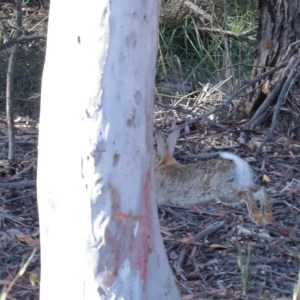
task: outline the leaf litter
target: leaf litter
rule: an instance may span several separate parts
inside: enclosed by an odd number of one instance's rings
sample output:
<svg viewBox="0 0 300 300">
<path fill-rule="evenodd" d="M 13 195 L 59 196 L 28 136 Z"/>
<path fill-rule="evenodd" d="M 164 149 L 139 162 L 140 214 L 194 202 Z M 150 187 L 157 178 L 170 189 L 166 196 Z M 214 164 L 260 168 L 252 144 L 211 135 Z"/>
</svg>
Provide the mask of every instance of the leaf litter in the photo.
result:
<svg viewBox="0 0 300 300">
<path fill-rule="evenodd" d="M 216 204 L 186 208 L 166 206 L 159 207 L 159 217 L 161 225 L 161 232 L 170 264 L 183 299 L 292 299 L 293 291 L 298 279 L 300 252 L 300 227 L 299 223 L 300 211 L 300 142 L 279 133 L 273 141 L 265 145 L 263 151 L 255 158 L 253 154 L 263 138 L 264 130 L 258 131 L 244 130 L 242 122 L 220 123 L 195 117 L 196 111 L 192 114 L 170 105 L 155 111 L 155 126 L 170 131 L 175 124 L 184 128 L 185 134 L 184 138 L 180 138 L 176 146 L 175 157 L 183 163 L 189 163 L 215 156 L 218 151 L 223 150 L 233 152 L 246 159 L 255 171 L 258 183 L 264 185 L 270 194 L 274 218 L 273 223 L 259 227 L 252 223 L 248 215 L 246 205 L 241 204 L 229 206 Z M 40 266 L 40 256 L 38 218 L 35 181 L 36 175 L 38 122 L 32 120 L 29 125 L 23 119 L 17 122 L 16 139 L 17 158 L 15 162 L 7 162 L 5 150 L 7 137 L 5 116 L 0 114 L 0 141 L 1 145 L 0 168 L 0 259 L 0 284 L 4 293 L 11 286 L 7 299 L 38 299 Z"/>
</svg>

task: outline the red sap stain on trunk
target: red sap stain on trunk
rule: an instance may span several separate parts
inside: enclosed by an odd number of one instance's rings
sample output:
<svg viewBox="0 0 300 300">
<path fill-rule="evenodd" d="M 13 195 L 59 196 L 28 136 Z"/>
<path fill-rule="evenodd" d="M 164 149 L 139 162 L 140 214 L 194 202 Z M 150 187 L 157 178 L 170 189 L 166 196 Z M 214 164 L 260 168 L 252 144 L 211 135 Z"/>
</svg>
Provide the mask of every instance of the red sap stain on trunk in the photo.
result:
<svg viewBox="0 0 300 300">
<path fill-rule="evenodd" d="M 149 256 L 153 250 L 153 243 L 152 220 L 152 215 L 151 192 L 151 170 L 150 165 L 146 171 L 142 188 L 142 195 L 143 199 L 141 199 L 141 210 L 140 212 L 143 217 L 140 223 L 135 241 L 134 252 L 134 256 L 133 260 L 141 275 L 141 279 L 144 281 L 143 288 L 144 290 L 146 286 L 146 282 L 148 274 L 148 264 Z"/>
</svg>

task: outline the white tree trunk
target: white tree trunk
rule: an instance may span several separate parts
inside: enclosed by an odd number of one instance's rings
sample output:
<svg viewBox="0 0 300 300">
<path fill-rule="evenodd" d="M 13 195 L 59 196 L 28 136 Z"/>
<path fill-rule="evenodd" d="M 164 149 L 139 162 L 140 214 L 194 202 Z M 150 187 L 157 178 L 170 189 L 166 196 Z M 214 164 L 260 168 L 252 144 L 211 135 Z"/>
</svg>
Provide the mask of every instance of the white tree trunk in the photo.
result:
<svg viewBox="0 0 300 300">
<path fill-rule="evenodd" d="M 156 53 L 156 44 L 158 21 L 158 0 L 124 0 L 120 1 L 98 0 L 81 1 L 77 0 L 51 0 L 46 60 L 43 78 L 39 144 L 38 177 L 38 199 L 41 241 L 41 300 L 65 299 L 121 299 L 136 300 L 170 299 L 175 300 L 180 298 L 172 278 L 160 235 L 153 185 L 152 150 L 152 108 Z"/>
</svg>

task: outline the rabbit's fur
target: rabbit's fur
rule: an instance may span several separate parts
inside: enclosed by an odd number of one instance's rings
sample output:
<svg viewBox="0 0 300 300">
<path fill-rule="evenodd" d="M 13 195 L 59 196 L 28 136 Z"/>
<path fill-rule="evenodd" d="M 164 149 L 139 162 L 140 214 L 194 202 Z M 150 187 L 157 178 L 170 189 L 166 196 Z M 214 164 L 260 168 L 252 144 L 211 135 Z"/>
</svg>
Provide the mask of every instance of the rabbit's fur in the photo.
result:
<svg viewBox="0 0 300 300">
<path fill-rule="evenodd" d="M 165 141 L 161 133 L 157 131 L 156 136 L 157 149 L 155 160 L 155 175 L 158 204 L 172 204 L 180 206 L 187 206 L 195 204 L 202 204 L 212 202 L 221 202 L 226 204 L 230 204 L 245 201 L 248 208 L 250 218 L 257 224 L 268 223 L 272 221 L 272 212 L 269 202 L 268 195 L 264 189 L 254 183 L 252 170 L 247 162 L 235 154 L 224 152 L 219 153 L 220 157 L 206 161 L 184 165 L 179 163 L 174 159 L 173 154 L 174 149 L 179 133 L 179 128 L 171 133 Z M 260 210 L 257 205 L 256 200 L 260 200 Z"/>
</svg>

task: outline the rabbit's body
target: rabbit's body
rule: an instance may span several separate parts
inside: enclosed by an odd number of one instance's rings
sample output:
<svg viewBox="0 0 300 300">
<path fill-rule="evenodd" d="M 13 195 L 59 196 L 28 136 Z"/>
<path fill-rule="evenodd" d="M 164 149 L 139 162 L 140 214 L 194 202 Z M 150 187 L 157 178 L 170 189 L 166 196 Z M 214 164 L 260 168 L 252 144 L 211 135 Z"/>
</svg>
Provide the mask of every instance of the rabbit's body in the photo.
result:
<svg viewBox="0 0 300 300">
<path fill-rule="evenodd" d="M 165 166 L 161 164 L 156 165 L 155 169 L 156 179 L 156 186 L 158 193 L 158 203 L 160 204 L 167 203 L 179 205 L 189 205 L 213 201 L 219 199 L 227 198 L 231 194 L 233 197 L 233 191 L 231 187 L 235 186 L 234 179 L 235 176 L 233 166 L 233 162 L 229 160 L 221 158 L 214 159 L 214 168 L 222 169 L 222 173 L 216 173 L 211 165 L 211 160 L 185 165 L 180 164 L 175 161 L 171 164 Z M 184 181 L 186 185 L 182 186 L 182 181 Z M 180 192 L 177 191 L 180 187 Z"/>
<path fill-rule="evenodd" d="M 177 162 L 173 157 L 172 153 L 179 133 L 171 133 L 166 142 L 161 136 L 157 136 L 157 156 L 155 168 L 155 174 L 158 204 L 171 204 L 181 206 L 189 206 L 195 204 L 203 204 L 211 202 L 221 202 L 227 204 L 232 204 L 242 201 L 246 202 L 251 219 L 258 224 L 272 221 L 272 215 L 267 194 L 263 188 L 255 185 L 251 168 L 247 162 L 238 156 L 231 153 L 221 152 L 220 157 L 201 162 L 184 165 Z M 261 200 L 261 209 L 258 208 L 255 199 Z"/>
</svg>

